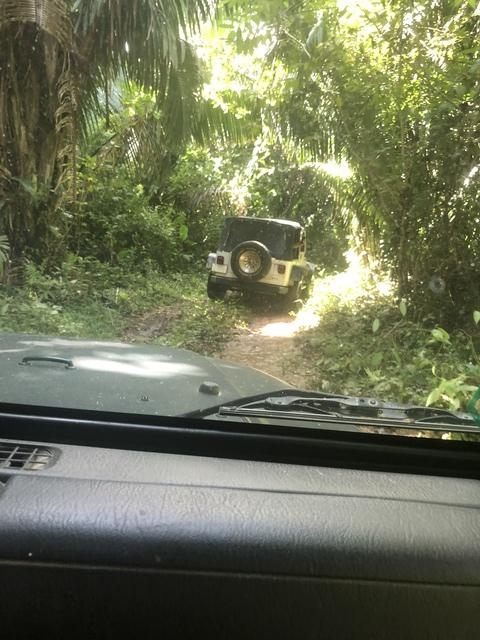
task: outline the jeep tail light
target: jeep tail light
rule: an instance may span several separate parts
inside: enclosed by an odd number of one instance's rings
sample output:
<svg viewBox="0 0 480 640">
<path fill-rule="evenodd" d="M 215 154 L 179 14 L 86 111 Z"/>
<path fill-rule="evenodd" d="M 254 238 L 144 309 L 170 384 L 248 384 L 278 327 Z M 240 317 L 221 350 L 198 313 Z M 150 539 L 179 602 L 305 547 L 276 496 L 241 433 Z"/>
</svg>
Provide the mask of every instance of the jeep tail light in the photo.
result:
<svg viewBox="0 0 480 640">
<path fill-rule="evenodd" d="M 278 264 L 277 266 L 277 270 L 279 274 L 285 274 L 286 270 L 286 266 L 283 264 Z"/>
<path fill-rule="evenodd" d="M 219 265 L 224 265 L 224 256 L 217 256 L 216 263 Z"/>
</svg>

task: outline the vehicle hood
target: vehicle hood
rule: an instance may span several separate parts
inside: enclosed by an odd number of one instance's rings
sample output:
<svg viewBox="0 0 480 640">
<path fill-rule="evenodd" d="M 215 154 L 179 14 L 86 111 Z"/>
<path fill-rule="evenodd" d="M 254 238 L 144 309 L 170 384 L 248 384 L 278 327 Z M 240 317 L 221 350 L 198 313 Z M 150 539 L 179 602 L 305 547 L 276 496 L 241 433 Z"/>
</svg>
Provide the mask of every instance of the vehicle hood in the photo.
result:
<svg viewBox="0 0 480 640">
<path fill-rule="evenodd" d="M 67 339 L 19 334 L 0 334 L 0 402 L 142 414 L 174 416 L 211 407 L 247 396 L 288 388 L 288 384 L 254 369 L 214 358 L 208 358 L 186 350 L 159 346 Z M 72 362 L 73 368 L 59 362 L 35 361 L 22 365 L 22 359 L 33 357 L 59 357 Z M 203 383 L 216 383 L 220 393 L 213 394 L 200 390 L 213 385 Z"/>
</svg>

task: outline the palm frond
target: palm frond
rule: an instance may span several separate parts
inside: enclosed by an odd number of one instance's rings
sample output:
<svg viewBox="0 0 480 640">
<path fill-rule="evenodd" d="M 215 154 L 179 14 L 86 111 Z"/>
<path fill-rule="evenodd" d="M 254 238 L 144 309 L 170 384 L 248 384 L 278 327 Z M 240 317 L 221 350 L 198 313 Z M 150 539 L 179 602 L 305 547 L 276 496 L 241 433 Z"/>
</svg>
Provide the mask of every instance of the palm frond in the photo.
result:
<svg viewBox="0 0 480 640">
<path fill-rule="evenodd" d="M 4 267 L 9 257 L 10 248 L 7 236 L 3 235 L 0 235 L 0 276 L 3 276 Z"/>
<path fill-rule="evenodd" d="M 16 256 L 38 239 L 50 225 L 60 199 L 75 192 L 75 156 L 80 136 L 112 113 L 111 90 L 118 81 L 139 86 L 156 94 L 157 113 L 132 121 L 131 126 L 119 130 L 102 152 L 110 154 L 114 161 L 126 163 L 144 181 L 164 175 L 192 131 L 206 130 L 212 121 L 193 117 L 200 97 L 201 75 L 200 64 L 188 39 L 212 11 L 213 0 L 44 0 L 0 0 L 0 60 L 10 62 L 0 65 L 0 161 L 10 178 L 1 180 L 2 199 L 8 203 L 1 222 Z M 32 185 L 31 193 L 18 185 Z"/>
<path fill-rule="evenodd" d="M 120 74 L 144 86 L 158 87 L 161 80 L 162 72 L 167 64 L 177 68 L 184 63 L 188 48 L 185 43 L 191 29 L 197 26 L 209 14 L 209 3 L 205 0 L 135 0 L 128 3 L 122 0 L 77 0 L 74 5 L 75 28 L 84 58 L 88 61 L 91 68 L 107 70 L 112 78 L 117 78 Z"/>
</svg>

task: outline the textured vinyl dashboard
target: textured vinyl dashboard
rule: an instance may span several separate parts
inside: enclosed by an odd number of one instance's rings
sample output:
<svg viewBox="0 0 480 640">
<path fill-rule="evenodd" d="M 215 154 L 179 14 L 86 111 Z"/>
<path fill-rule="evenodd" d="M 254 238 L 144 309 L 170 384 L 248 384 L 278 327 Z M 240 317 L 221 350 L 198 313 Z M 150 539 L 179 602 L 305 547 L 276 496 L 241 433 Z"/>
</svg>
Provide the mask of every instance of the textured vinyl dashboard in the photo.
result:
<svg viewBox="0 0 480 640">
<path fill-rule="evenodd" d="M 149 637 L 199 637 L 200 632 L 213 637 L 338 638 L 477 638 L 480 621 L 480 482 L 476 480 L 354 470 L 66 445 L 60 444 L 60 455 L 53 466 L 41 471 L 0 470 L 0 619 L 14 625 L 30 611 L 24 636 L 34 637 L 34 626 L 41 623 L 51 637 L 64 637 L 67 624 L 70 637 L 114 637 L 114 629 L 132 632 L 143 624 Z M 80 620 L 96 620 L 71 627 Z"/>
</svg>

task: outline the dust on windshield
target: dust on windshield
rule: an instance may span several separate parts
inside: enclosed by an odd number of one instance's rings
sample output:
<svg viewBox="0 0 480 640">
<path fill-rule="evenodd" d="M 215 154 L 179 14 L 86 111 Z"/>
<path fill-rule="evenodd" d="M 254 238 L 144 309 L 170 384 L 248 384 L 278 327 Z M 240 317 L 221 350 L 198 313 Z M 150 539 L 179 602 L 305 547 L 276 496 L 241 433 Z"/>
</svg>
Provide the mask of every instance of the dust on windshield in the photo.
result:
<svg viewBox="0 0 480 640">
<path fill-rule="evenodd" d="M 184 349 L 264 372 L 271 384 L 470 412 L 478 419 L 476 393 L 480 383 L 480 245 L 478 212 L 480 99 L 479 6 L 474 2 L 269 0 L 150 2 L 131 4 L 113 0 L 48 3 L 48 11 L 32 2 L 18 4 L 0 0 L 0 331 L 14 333 Z M 232 232 L 224 226 L 229 219 L 269 218 L 289 222 L 260 227 L 256 221 Z M 133 364 L 123 358 L 118 368 L 128 372 Z M 58 356 L 53 346 L 40 357 Z"/>
</svg>

